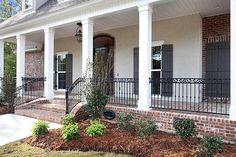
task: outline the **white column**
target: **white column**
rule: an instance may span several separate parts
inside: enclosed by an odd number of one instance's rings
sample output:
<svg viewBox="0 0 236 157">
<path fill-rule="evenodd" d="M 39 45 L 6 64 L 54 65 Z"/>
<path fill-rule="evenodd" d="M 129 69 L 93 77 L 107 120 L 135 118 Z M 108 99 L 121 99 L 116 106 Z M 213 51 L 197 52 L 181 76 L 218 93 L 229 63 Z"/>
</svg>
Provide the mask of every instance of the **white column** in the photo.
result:
<svg viewBox="0 0 236 157">
<path fill-rule="evenodd" d="M 231 88 L 230 94 L 231 92 L 230 98 L 231 102 L 230 111 L 230 119 L 235 120 L 236 120 L 236 61 L 235 63 L 236 57 L 236 38 L 236 2 L 235 0 L 231 0 L 230 4 L 231 8 L 230 10 L 231 22 L 230 30 L 231 34 L 230 33 L 231 41 L 230 46 L 231 44 L 230 55 L 231 62 L 230 69 L 231 67 L 230 71 L 231 75 L 230 78 L 231 82 L 230 83 L 231 85 L 230 90 Z"/>
<path fill-rule="evenodd" d="M 25 35 L 18 35 L 16 36 L 17 42 L 17 53 L 16 74 L 17 79 L 16 84 L 17 88 L 18 87 L 22 85 L 22 77 L 26 76 L 25 75 Z"/>
<path fill-rule="evenodd" d="M 93 21 L 89 19 L 86 19 L 82 21 L 82 30 L 83 34 L 82 41 L 82 74 L 85 75 L 87 67 L 88 62 L 92 62 L 93 60 Z"/>
<path fill-rule="evenodd" d="M 45 83 L 44 84 L 44 96 L 49 100 L 54 98 L 54 94 L 53 83 L 54 79 L 53 78 L 54 53 L 54 29 L 52 28 L 46 28 L 45 30 L 44 28 L 45 42 L 44 60 L 44 76 L 46 79 Z"/>
<path fill-rule="evenodd" d="M 4 40 L 0 40 L 0 78 L 4 76 Z M 2 87 L 2 81 L 0 81 L 0 96 L 2 93 L 2 89 L 1 91 Z"/>
<path fill-rule="evenodd" d="M 146 111 L 150 109 L 151 101 L 151 86 L 149 82 L 149 78 L 151 77 L 151 54 L 152 34 L 152 8 L 150 5 L 146 4 L 147 5 L 140 6 L 139 9 L 139 95 L 138 108 L 142 110 L 146 110 Z"/>
</svg>

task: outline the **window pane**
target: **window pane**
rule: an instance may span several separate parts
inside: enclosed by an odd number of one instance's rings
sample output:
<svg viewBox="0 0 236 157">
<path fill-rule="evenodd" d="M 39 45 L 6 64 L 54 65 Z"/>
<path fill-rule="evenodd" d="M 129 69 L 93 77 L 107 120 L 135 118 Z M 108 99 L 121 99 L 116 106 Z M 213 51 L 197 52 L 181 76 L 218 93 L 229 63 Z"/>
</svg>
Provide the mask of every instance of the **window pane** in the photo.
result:
<svg viewBox="0 0 236 157">
<path fill-rule="evenodd" d="M 58 64 L 58 71 L 64 71 L 62 72 L 66 71 L 66 64 L 62 63 L 64 64 Z"/>
<path fill-rule="evenodd" d="M 25 7 L 26 9 L 32 7 L 33 3 L 33 0 L 25 0 Z"/>
<path fill-rule="evenodd" d="M 155 81 L 152 85 L 152 94 L 160 94 L 160 83 L 157 81 Z M 158 71 L 153 71 L 152 74 L 151 73 L 153 79 L 159 79 L 160 77 L 160 72 Z"/>
<path fill-rule="evenodd" d="M 58 61 L 59 65 L 61 63 L 66 63 L 66 55 L 61 55 L 59 56 L 58 57 Z"/>
<path fill-rule="evenodd" d="M 157 47 L 152 47 L 152 69 L 161 69 L 161 47 L 159 46 L 155 46 Z"/>
</svg>

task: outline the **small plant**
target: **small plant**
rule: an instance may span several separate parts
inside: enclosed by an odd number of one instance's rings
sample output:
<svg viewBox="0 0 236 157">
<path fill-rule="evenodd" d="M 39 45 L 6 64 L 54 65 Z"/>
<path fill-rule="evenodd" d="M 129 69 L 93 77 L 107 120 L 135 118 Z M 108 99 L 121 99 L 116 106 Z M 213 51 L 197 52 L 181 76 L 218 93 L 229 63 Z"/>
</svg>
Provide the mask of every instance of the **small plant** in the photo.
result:
<svg viewBox="0 0 236 157">
<path fill-rule="evenodd" d="M 156 126 L 154 122 L 150 121 L 142 120 L 138 120 L 140 121 L 137 121 L 135 125 L 136 135 L 140 138 L 144 138 L 152 134 L 156 131 Z"/>
<path fill-rule="evenodd" d="M 33 125 L 32 132 L 33 136 L 37 136 L 44 135 L 48 133 L 49 125 L 45 122 L 40 120 L 38 121 Z"/>
<path fill-rule="evenodd" d="M 118 114 L 116 121 L 117 125 L 117 128 L 127 131 L 131 131 L 135 129 L 133 128 L 135 128 L 133 123 L 134 117 L 131 115 L 125 113 L 122 113 Z"/>
<path fill-rule="evenodd" d="M 65 126 L 71 124 L 76 124 L 75 118 L 71 115 L 70 114 L 66 114 L 63 118 L 61 123 L 63 123 L 61 124 Z"/>
<path fill-rule="evenodd" d="M 197 134 L 196 127 L 194 121 L 190 119 L 175 119 L 174 122 L 174 126 L 177 136 L 178 134 L 181 138 L 185 139 L 189 137 L 194 136 Z"/>
<path fill-rule="evenodd" d="M 80 136 L 77 124 L 67 124 L 69 125 L 65 125 L 62 129 L 62 138 L 67 141 L 70 140 L 74 140 L 79 139 Z"/>
<path fill-rule="evenodd" d="M 99 121 L 97 120 L 93 120 L 95 121 L 90 121 L 90 126 L 86 128 L 86 133 L 90 136 L 103 135 L 104 131 L 105 133 L 106 126 Z"/>
<path fill-rule="evenodd" d="M 202 141 L 202 145 L 201 146 L 206 150 L 209 157 L 214 157 L 212 156 L 216 153 L 222 152 L 224 148 L 224 144 L 222 138 L 218 136 L 204 136 Z"/>
</svg>

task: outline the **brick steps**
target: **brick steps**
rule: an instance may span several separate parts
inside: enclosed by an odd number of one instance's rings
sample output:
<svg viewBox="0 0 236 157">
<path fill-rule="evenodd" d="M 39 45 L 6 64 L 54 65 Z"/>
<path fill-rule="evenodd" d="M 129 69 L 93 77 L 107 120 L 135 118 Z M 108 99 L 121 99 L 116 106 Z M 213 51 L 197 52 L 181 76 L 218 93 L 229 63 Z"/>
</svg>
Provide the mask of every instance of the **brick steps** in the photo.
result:
<svg viewBox="0 0 236 157">
<path fill-rule="evenodd" d="M 46 101 L 41 99 L 35 102 L 23 105 L 15 108 L 15 114 L 16 114 L 29 117 L 47 121 L 56 123 L 60 123 L 61 119 L 65 114 L 66 105 L 65 104 L 65 100 L 63 99 L 57 99 L 50 101 Z"/>
<path fill-rule="evenodd" d="M 42 120 L 56 123 L 60 123 L 61 119 L 65 114 L 63 113 L 48 111 L 37 109 L 17 109 L 16 111 L 15 109 L 15 114 L 16 114 L 32 118 L 34 118 Z"/>
</svg>

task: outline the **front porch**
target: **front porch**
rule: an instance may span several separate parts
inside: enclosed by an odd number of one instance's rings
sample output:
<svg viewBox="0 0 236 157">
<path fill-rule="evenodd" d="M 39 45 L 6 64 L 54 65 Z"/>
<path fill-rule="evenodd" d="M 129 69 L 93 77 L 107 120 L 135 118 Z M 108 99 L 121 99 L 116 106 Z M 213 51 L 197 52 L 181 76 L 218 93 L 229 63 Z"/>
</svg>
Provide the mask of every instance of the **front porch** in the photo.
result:
<svg viewBox="0 0 236 157">
<path fill-rule="evenodd" d="M 220 0 L 221 8 L 215 9 L 213 0 L 209 3 L 196 1 L 189 2 L 185 1 L 185 5 L 181 6 L 176 1 L 164 3 L 152 2 L 98 16 L 94 16 L 60 24 L 53 26 L 17 35 L 16 39 L 9 37 L 5 40 L 17 42 L 17 87 L 22 87 L 18 93 L 22 99 L 30 96 L 34 99 L 42 96 L 49 100 L 58 99 L 66 99 L 67 112 L 70 112 L 76 104 L 82 101 L 82 95 L 83 82 L 82 78 L 86 72 L 88 60 L 92 61 L 95 57 L 106 58 L 111 57 L 111 63 L 112 71 L 107 78 L 101 81 L 107 88 L 105 91 L 109 97 L 108 101 L 109 105 L 114 105 L 137 108 L 144 111 L 157 110 L 181 112 L 186 112 L 198 114 L 222 115 L 228 117 L 230 113 L 230 102 L 232 97 L 230 80 L 232 80 L 230 65 L 230 60 L 232 60 L 232 54 L 230 57 L 230 16 L 229 1 Z M 25 77 L 46 78 L 40 85 L 41 89 L 36 88 L 28 89 L 22 80 Z M 82 41 L 78 43 L 74 35 L 78 21 L 82 24 L 81 30 L 83 33 Z M 163 10 L 169 10 L 169 14 L 164 14 Z M 67 88 L 67 94 L 63 95 Z M 200 8 L 191 7 L 192 5 Z"/>
</svg>

